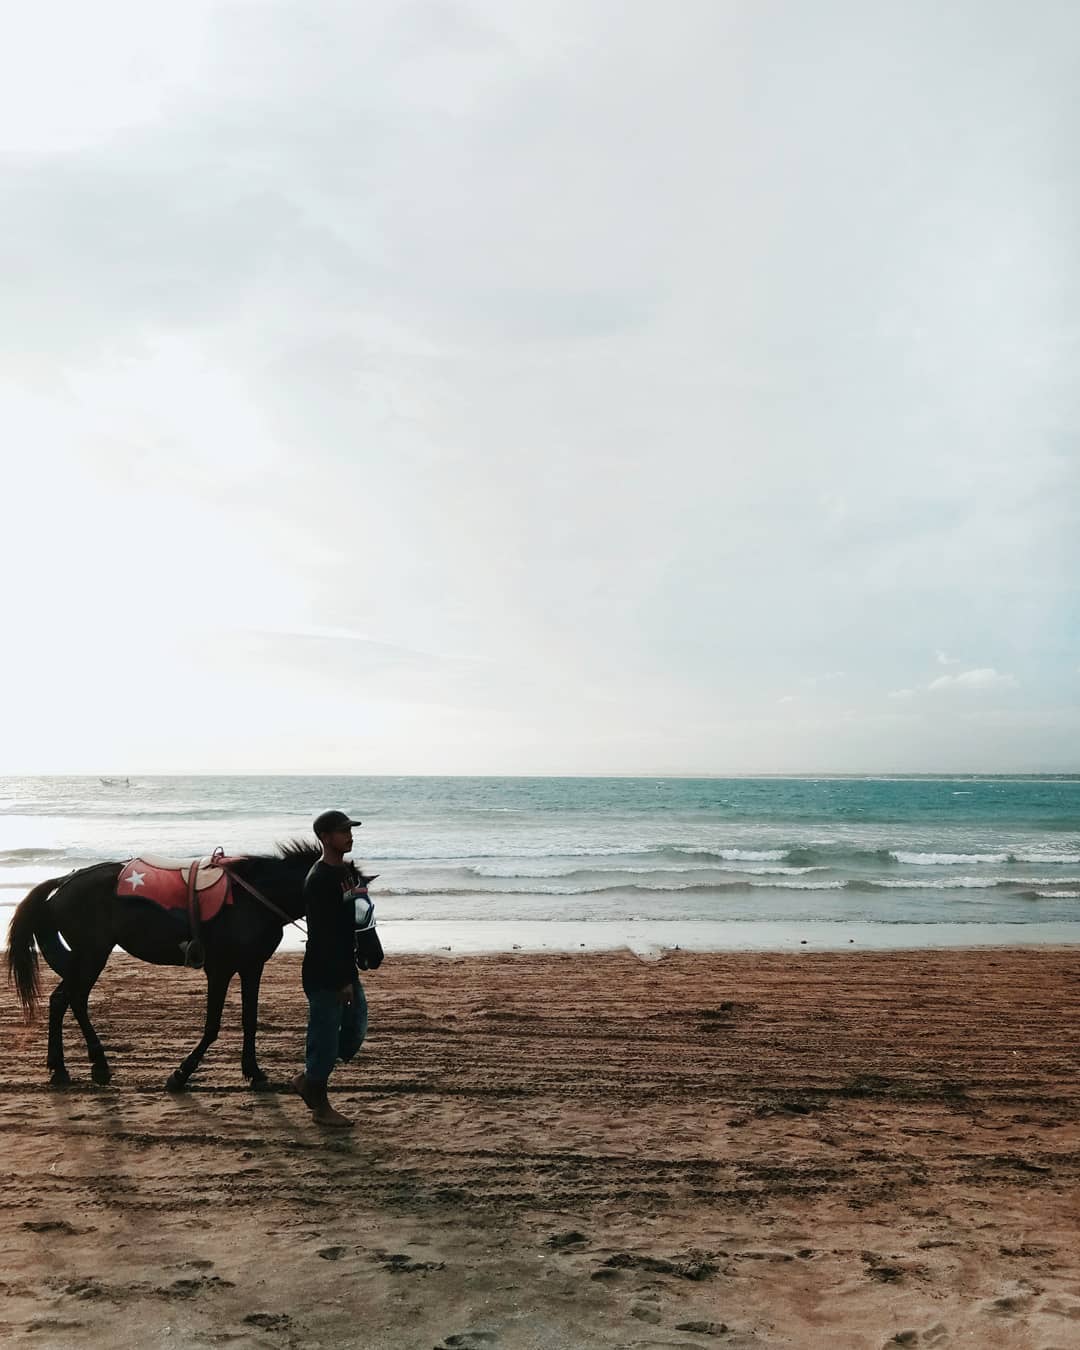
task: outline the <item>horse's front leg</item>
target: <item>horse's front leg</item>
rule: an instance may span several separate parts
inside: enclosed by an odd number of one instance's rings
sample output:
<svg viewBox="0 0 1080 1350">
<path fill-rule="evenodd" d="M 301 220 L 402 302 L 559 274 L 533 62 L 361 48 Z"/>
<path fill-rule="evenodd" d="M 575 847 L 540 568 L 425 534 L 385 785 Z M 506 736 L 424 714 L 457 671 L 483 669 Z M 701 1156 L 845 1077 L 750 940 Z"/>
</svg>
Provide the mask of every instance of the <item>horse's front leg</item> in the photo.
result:
<svg viewBox="0 0 1080 1350">
<path fill-rule="evenodd" d="M 260 986 L 264 963 L 260 962 L 241 969 L 242 1014 L 243 1036 L 242 1073 L 250 1082 L 254 1090 L 265 1090 L 269 1085 L 269 1079 L 259 1066 L 256 1057 L 256 1040 Z"/>
<path fill-rule="evenodd" d="M 207 998 L 206 1019 L 203 1037 L 191 1053 L 170 1076 L 166 1082 L 166 1089 L 171 1092 L 179 1092 L 185 1088 L 189 1079 L 199 1066 L 208 1048 L 216 1040 L 220 1030 L 222 1014 L 227 991 L 234 971 L 230 969 L 207 969 Z"/>
</svg>

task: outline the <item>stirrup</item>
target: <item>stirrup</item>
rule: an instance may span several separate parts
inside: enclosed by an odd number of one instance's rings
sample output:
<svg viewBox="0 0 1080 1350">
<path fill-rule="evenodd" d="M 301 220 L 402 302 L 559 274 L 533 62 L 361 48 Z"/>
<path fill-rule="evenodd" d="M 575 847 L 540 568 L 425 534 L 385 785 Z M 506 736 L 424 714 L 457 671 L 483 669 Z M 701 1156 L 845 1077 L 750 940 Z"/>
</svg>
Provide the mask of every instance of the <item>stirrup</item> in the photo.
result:
<svg viewBox="0 0 1080 1350">
<path fill-rule="evenodd" d="M 204 969 L 205 955 L 202 942 L 197 939 L 180 942 L 180 948 L 184 956 L 184 966 L 194 970 Z"/>
</svg>

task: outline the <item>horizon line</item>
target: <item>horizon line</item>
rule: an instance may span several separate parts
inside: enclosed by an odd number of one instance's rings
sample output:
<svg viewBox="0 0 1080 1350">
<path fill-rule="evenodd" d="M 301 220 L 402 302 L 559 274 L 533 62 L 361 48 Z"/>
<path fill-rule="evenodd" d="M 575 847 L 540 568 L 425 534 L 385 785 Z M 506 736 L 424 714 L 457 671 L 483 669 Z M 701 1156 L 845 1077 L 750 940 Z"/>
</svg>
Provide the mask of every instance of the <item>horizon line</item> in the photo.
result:
<svg viewBox="0 0 1080 1350">
<path fill-rule="evenodd" d="M 253 779 L 298 778 L 408 779 L 412 778 L 457 779 L 643 780 L 647 779 L 720 781 L 742 779 L 844 779 L 869 780 L 880 779 L 1080 778 L 1080 770 L 1031 769 L 1027 770 L 899 770 L 881 769 L 877 770 L 833 770 L 657 772 L 542 772 L 479 773 L 401 772 L 360 773 L 334 770 L 257 772 L 171 771 L 135 771 L 134 777 L 148 779 L 217 778 Z M 113 770 L 107 773 L 91 772 L 2 772 L 0 778 L 53 779 L 130 779 L 133 772 Z"/>
</svg>

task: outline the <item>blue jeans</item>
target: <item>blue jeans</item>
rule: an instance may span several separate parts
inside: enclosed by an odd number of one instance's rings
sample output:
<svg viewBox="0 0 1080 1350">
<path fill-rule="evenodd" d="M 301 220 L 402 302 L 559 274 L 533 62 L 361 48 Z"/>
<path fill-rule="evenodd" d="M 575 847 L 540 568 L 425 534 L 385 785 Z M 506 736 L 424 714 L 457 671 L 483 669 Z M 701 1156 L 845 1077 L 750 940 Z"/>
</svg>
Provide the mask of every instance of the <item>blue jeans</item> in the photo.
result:
<svg viewBox="0 0 1080 1350">
<path fill-rule="evenodd" d="M 351 1004 L 342 1003 L 338 990 L 304 989 L 310 1006 L 307 1031 L 305 1072 L 309 1081 L 322 1083 L 327 1081 L 338 1059 L 347 1062 L 353 1058 L 363 1043 L 367 1033 L 368 1013 L 365 995 L 359 980 L 355 979 L 352 985 L 353 996 Z"/>
</svg>

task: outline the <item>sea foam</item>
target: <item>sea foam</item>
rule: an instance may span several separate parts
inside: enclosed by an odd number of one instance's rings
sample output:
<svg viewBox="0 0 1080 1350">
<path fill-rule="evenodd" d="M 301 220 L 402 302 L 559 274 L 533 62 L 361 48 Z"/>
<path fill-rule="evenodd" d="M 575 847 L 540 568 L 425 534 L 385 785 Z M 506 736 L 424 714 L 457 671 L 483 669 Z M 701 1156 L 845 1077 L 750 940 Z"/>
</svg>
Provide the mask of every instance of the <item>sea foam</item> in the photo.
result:
<svg viewBox="0 0 1080 1350">
<path fill-rule="evenodd" d="M 917 866 L 945 866 L 965 864 L 996 863 L 1005 863 L 1010 861 L 1010 854 L 1006 853 L 975 854 L 936 852 L 924 853 L 889 850 L 889 856 L 899 863 Z"/>
</svg>

